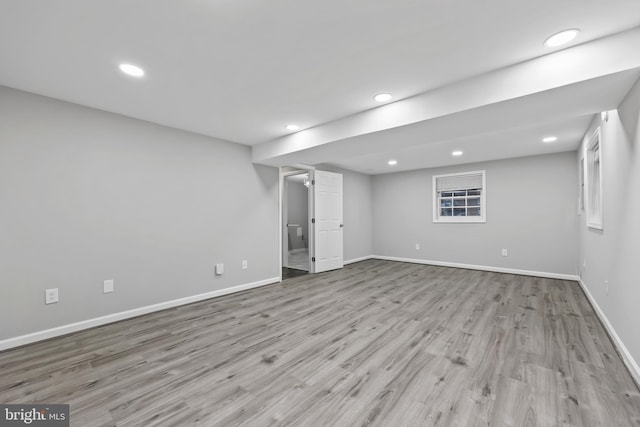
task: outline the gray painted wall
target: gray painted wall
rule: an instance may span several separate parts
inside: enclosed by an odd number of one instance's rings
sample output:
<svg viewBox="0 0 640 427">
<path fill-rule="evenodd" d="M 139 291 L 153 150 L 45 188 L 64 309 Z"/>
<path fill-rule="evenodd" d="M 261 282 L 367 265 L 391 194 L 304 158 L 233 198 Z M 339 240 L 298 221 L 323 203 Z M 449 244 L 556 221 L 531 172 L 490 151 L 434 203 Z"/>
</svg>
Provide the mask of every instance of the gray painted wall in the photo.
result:
<svg viewBox="0 0 640 427">
<path fill-rule="evenodd" d="M 289 250 L 308 248 L 308 190 L 301 181 L 287 177 L 287 198 L 288 224 L 299 224 L 302 229 L 302 236 L 297 236 L 297 227 L 288 227 L 288 246 Z"/>
<path fill-rule="evenodd" d="M 247 283 L 278 277 L 278 169 L 252 165 L 249 147 L 222 141 L 6 88 L 0 86 L 0 283 L 3 293 L 0 303 L 0 340 L 109 314 Z M 44 291 L 48 288 L 60 288 L 60 303 L 44 306 Z M 115 293 L 103 294 L 102 287 L 104 279 L 115 279 Z M 220 277 L 213 275 L 216 262 L 225 262 L 226 273 Z M 241 271 L 242 259 L 248 260 L 249 268 Z"/>
<path fill-rule="evenodd" d="M 577 170 L 574 152 L 529 157 L 373 176 L 373 250 L 376 255 L 524 270 L 560 274 L 576 274 L 577 245 Z M 435 175 L 486 169 L 486 184 L 487 222 L 477 224 L 432 223 L 432 176 Z M 508 257 L 501 257 L 501 248 L 508 248 Z M 420 250 L 414 248 L 419 242 Z"/>
<path fill-rule="evenodd" d="M 6 88 L 0 86 L 0 285 L 4 293 L 0 301 L 0 340 L 100 316 L 278 276 L 278 170 L 251 164 L 250 148 Z M 608 122 L 594 121 L 590 129 L 602 125 L 604 185 L 604 232 L 587 229 L 584 215 L 577 217 L 577 170 L 575 152 L 374 176 L 322 165 L 318 168 L 344 174 L 345 261 L 372 254 L 575 275 L 579 266 L 584 282 L 637 362 L 640 358 L 640 341 L 634 327 L 640 320 L 636 304 L 640 297 L 633 264 L 640 250 L 640 226 L 634 214 L 640 210 L 640 83 L 635 86 Z M 487 169 L 487 224 L 433 224 L 432 219 L 431 175 Z M 59 287 L 61 303 L 44 306 L 44 289 Z M 115 279 L 115 293 L 102 294 L 102 280 Z M 215 262 L 225 262 L 226 274 L 217 278 L 212 270 Z M 241 271 L 240 260 L 248 259 L 250 269 Z M 510 250 L 507 259 L 500 256 L 501 247 Z M 604 280 L 609 280 L 609 293 L 605 292 Z"/>
<path fill-rule="evenodd" d="M 582 272 L 582 280 L 637 363 L 640 363 L 640 335 L 637 328 L 640 323 L 640 311 L 638 307 L 640 296 L 636 266 L 640 252 L 640 186 L 640 80 L 635 85 L 616 111 L 609 112 L 609 122 L 602 121 L 600 115 L 596 117 L 585 137 L 584 144 L 595 128 L 601 126 L 601 148 L 603 179 L 603 205 L 604 231 L 586 228 L 586 213 L 581 216 L 579 228 L 579 267 L 587 266 Z M 604 281 L 609 281 L 609 293 L 605 288 Z"/>
<path fill-rule="evenodd" d="M 318 169 L 343 174 L 343 208 L 344 230 L 343 238 L 344 254 L 344 260 L 348 261 L 372 255 L 372 237 L 373 233 L 372 222 L 372 176 L 323 164 L 317 166 Z"/>
</svg>

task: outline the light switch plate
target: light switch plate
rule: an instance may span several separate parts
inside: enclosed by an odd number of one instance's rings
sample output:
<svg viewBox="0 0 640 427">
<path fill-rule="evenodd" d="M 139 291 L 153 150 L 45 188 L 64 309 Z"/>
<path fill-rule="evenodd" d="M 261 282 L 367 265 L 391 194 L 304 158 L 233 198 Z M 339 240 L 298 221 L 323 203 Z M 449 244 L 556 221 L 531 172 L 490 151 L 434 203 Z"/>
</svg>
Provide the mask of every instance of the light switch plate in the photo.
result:
<svg viewBox="0 0 640 427">
<path fill-rule="evenodd" d="M 220 263 L 218 263 L 217 265 L 216 263 L 215 271 L 216 275 L 222 275 L 224 272 L 224 264 Z"/>
</svg>

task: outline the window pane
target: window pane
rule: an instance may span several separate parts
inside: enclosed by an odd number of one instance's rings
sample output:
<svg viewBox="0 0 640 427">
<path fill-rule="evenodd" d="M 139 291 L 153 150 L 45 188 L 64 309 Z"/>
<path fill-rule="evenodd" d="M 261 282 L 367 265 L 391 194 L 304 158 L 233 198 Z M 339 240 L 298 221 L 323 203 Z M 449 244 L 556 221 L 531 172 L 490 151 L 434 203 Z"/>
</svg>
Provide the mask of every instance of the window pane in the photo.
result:
<svg viewBox="0 0 640 427">
<path fill-rule="evenodd" d="M 480 206 L 480 198 L 470 198 L 468 199 L 467 200 L 467 206 Z"/>
<path fill-rule="evenodd" d="M 453 214 L 455 216 L 466 216 L 466 209 L 464 208 L 454 208 L 453 211 L 454 211 Z"/>
<path fill-rule="evenodd" d="M 441 208 L 440 212 L 440 216 L 445 216 L 449 217 L 452 216 L 452 209 L 450 208 Z"/>
<path fill-rule="evenodd" d="M 460 206 L 464 207 L 465 205 L 466 200 L 464 199 L 454 199 L 453 201 L 453 205 L 456 206 Z"/>
<path fill-rule="evenodd" d="M 454 192 L 454 196 L 458 197 L 461 196 L 466 196 L 466 190 L 462 190 L 464 191 L 456 191 Z"/>
<path fill-rule="evenodd" d="M 469 189 L 468 191 L 468 195 L 471 196 L 479 196 L 481 194 L 481 190 L 479 189 Z"/>
<path fill-rule="evenodd" d="M 441 197 L 452 197 L 452 192 L 442 192 L 441 195 Z"/>
<path fill-rule="evenodd" d="M 467 216 L 480 216 L 480 209 L 479 207 L 475 208 L 468 208 L 467 211 Z"/>
<path fill-rule="evenodd" d="M 441 199 L 440 204 L 441 207 L 451 207 L 452 205 L 452 199 Z"/>
</svg>

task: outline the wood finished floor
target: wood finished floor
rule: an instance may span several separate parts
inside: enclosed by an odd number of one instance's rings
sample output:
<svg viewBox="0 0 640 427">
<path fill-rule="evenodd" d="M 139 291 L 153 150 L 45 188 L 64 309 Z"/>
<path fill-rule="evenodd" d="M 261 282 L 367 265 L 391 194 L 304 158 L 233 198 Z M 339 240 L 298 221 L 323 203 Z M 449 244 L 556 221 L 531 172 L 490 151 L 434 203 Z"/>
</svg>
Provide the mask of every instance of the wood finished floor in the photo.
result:
<svg viewBox="0 0 640 427">
<path fill-rule="evenodd" d="M 374 260 L 353 264 L 335 272 L 302 276 L 274 285 L 156 313 L 0 353 L 0 403 L 70 403 L 72 426 L 232 426 L 236 425 L 439 426 L 640 426 L 640 394 L 576 282 Z"/>
</svg>

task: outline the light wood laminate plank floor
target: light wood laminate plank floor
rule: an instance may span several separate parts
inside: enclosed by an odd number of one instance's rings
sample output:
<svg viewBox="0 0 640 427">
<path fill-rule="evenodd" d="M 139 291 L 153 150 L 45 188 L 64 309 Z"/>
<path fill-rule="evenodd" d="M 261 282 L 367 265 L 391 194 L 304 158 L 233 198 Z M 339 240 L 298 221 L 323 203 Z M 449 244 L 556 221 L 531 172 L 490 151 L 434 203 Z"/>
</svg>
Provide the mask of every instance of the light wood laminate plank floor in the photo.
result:
<svg viewBox="0 0 640 427">
<path fill-rule="evenodd" d="M 233 426 L 237 425 L 440 426 L 640 426 L 640 394 L 576 282 L 376 260 L 355 263 L 335 272 L 297 277 L 278 284 L 163 311 L 0 353 L 0 403 L 70 403 L 73 426 Z"/>
</svg>

